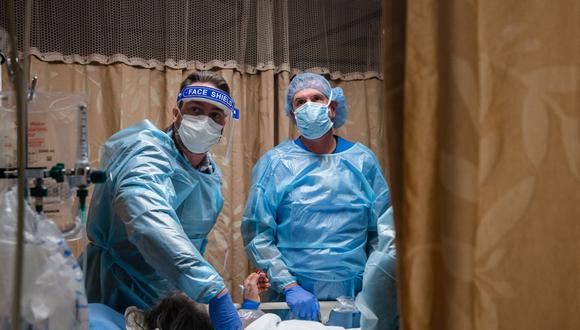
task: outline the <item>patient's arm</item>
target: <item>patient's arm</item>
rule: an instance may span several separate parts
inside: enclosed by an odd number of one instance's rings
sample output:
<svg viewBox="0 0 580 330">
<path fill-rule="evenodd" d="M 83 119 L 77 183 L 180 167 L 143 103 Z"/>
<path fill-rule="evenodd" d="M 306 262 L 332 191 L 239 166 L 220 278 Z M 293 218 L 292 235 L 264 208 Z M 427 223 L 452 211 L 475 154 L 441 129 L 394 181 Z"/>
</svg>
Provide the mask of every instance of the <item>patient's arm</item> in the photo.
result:
<svg viewBox="0 0 580 330">
<path fill-rule="evenodd" d="M 260 303 L 260 298 L 259 294 L 269 289 L 270 285 L 267 275 L 263 271 L 258 271 L 250 274 L 245 280 L 243 285 L 244 287 L 244 300 L 251 300 Z"/>
</svg>

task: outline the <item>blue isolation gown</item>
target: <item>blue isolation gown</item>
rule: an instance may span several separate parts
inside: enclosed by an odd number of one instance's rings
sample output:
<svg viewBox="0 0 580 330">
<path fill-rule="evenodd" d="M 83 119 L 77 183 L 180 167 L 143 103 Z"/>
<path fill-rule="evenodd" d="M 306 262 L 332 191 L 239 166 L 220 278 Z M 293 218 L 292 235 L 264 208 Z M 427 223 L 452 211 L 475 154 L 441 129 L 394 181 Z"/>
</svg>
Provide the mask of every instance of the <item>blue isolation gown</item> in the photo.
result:
<svg viewBox="0 0 580 330">
<path fill-rule="evenodd" d="M 378 219 L 378 231 L 379 247 L 370 256 L 365 268 L 365 272 L 363 278 L 363 287 L 357 298 L 356 302 L 362 314 L 361 321 L 361 328 L 371 330 L 395 330 L 399 329 L 399 317 L 397 301 L 395 234 L 392 207 L 387 212 Z"/>
<path fill-rule="evenodd" d="M 88 257 L 87 273 L 87 294 L 90 302 L 103 303 L 122 313 L 130 306 L 146 309 L 171 292 L 181 291 L 198 302 L 207 303 L 225 288 L 223 279 L 203 257 L 208 234 L 214 225 L 223 204 L 221 192 L 221 174 L 215 163 L 210 159 L 214 172 L 205 173 L 193 168 L 176 147 L 171 134 L 160 130 L 148 121 L 142 121 L 115 134 L 104 145 L 101 158 L 101 168 L 107 171 L 108 179 L 104 184 L 97 185 L 91 199 L 87 228 L 90 242 L 83 257 Z"/>
<path fill-rule="evenodd" d="M 354 296 L 361 290 L 363 274 L 368 255 L 378 246 L 377 233 L 377 219 L 390 207 L 390 193 L 377 159 L 370 149 L 357 142 L 344 150 L 337 149 L 335 153 L 321 155 L 305 150 L 298 141 L 285 141 L 262 156 L 254 168 L 252 186 L 241 225 L 246 251 L 254 264 L 267 272 L 274 290 L 281 293 L 286 285 L 295 282 L 316 295 L 319 300 L 332 300 L 340 296 Z M 338 145 L 344 145 L 345 140 L 338 138 Z M 277 300 L 280 296 L 271 298 Z"/>
</svg>

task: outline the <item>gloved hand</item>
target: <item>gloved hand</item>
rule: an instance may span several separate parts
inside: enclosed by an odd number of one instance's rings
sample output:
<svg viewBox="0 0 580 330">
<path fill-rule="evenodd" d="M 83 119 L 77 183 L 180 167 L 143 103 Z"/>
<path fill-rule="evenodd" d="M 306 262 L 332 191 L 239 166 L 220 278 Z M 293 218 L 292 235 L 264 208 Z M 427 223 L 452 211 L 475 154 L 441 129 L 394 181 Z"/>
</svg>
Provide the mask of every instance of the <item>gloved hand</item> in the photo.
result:
<svg viewBox="0 0 580 330">
<path fill-rule="evenodd" d="M 305 290 L 301 286 L 297 285 L 292 287 L 285 290 L 286 302 L 290 308 L 293 315 L 301 319 L 318 321 L 319 317 L 320 309 L 319 303 L 316 297 L 311 293 Z"/>
<path fill-rule="evenodd" d="M 261 303 L 253 300 L 245 299 L 244 300 L 242 304 L 241 309 L 252 310 L 258 310 L 260 304 Z"/>
<path fill-rule="evenodd" d="M 242 330 L 242 324 L 236 309 L 232 301 L 230 294 L 226 290 L 226 293 L 220 296 L 213 298 L 209 303 L 209 313 L 210 317 L 213 327 L 217 330 Z"/>
</svg>

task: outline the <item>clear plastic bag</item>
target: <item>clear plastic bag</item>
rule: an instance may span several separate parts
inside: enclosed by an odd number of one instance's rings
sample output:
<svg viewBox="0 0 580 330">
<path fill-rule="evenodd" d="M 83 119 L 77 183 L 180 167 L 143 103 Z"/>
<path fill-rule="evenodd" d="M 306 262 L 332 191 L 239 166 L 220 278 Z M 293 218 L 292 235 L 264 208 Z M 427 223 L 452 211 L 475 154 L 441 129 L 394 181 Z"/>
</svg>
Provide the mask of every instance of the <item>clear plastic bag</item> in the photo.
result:
<svg viewBox="0 0 580 330">
<path fill-rule="evenodd" d="M 33 99 L 28 103 L 28 166 L 50 168 L 58 163 L 64 163 L 66 168 L 73 168 L 79 157 L 79 126 L 80 118 L 79 105 L 86 103 L 86 96 L 80 93 L 58 92 L 36 92 Z M 48 196 L 43 199 L 44 213 L 54 221 L 62 232 L 72 232 L 78 229 L 78 221 L 76 221 L 77 209 L 75 203 L 74 190 L 66 182 L 58 183 L 51 179 L 46 179 L 43 184 L 48 188 Z M 11 92 L 0 92 L 0 168 L 16 168 L 16 103 L 15 94 Z M 0 189 L 15 186 L 15 180 L 1 180 Z"/>
<path fill-rule="evenodd" d="M 338 303 L 331 309 L 328 322 L 325 324 L 331 326 L 338 326 L 346 328 L 356 328 L 360 327 L 360 320 L 361 314 L 356 305 L 353 297 L 342 296 L 337 298 Z"/>
<path fill-rule="evenodd" d="M 21 311 L 22 319 L 27 329 L 38 330 L 49 330 L 88 329 L 88 321 L 87 300 L 84 287 L 82 271 L 57 226 L 49 219 L 37 213 L 26 204 L 25 215 L 25 234 L 23 284 Z M 16 244 L 16 224 L 17 202 L 15 191 L 11 189 L 0 194 L 0 263 L 5 265 L 5 271 L 0 273 L 0 327 L 5 329 L 10 323 L 10 314 L 12 302 L 14 255 Z"/>
<path fill-rule="evenodd" d="M 263 311 L 259 310 L 254 310 L 240 309 L 239 311 L 238 309 L 238 314 L 242 323 L 242 328 L 244 329 L 250 325 L 253 322 L 265 314 Z"/>
</svg>

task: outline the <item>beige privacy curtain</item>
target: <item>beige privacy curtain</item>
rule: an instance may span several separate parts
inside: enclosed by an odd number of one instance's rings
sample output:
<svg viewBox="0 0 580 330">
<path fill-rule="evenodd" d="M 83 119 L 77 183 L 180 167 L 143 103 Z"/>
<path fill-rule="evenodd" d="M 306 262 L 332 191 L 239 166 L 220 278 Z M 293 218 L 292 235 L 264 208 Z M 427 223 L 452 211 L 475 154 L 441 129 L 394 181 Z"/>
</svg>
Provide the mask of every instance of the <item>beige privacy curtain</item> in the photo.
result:
<svg viewBox="0 0 580 330">
<path fill-rule="evenodd" d="M 386 69 L 398 61 L 396 47 L 404 50 L 404 74 L 399 70 L 387 80 L 386 93 L 395 94 L 404 85 L 404 102 L 389 98 L 390 162 L 398 236 L 400 301 L 404 329 L 487 330 L 506 329 L 580 329 L 580 154 L 580 38 L 578 34 L 580 1 L 452 1 L 418 0 L 407 2 L 406 7 L 385 0 L 385 19 L 395 18 L 405 26 L 405 39 L 388 30 Z"/>
<path fill-rule="evenodd" d="M 236 129 L 231 166 L 222 165 L 220 156 L 226 151 L 221 147 L 215 150 L 224 176 L 224 186 L 223 190 L 225 205 L 216 225 L 210 234 L 206 257 L 224 278 L 231 290 L 236 301 L 241 302 L 241 295 L 238 286 L 251 270 L 245 253 L 239 228 L 251 179 L 251 171 L 254 164 L 261 155 L 284 139 L 298 136 L 296 131 L 284 112 L 285 93 L 290 79 L 289 73 L 282 72 L 276 75 L 272 69 L 254 74 L 242 74 L 237 71 L 225 69 L 218 71 L 229 83 L 237 106 L 241 109 L 241 118 Z M 167 127 L 172 121 L 171 112 L 180 82 L 190 72 L 168 69 L 164 71 L 132 67 L 123 64 L 101 65 L 89 65 L 48 63 L 32 58 L 31 74 L 40 76 L 38 91 L 73 91 L 86 93 L 88 99 L 90 155 L 92 166 L 98 166 L 99 149 L 112 133 L 143 119 L 148 119 L 161 128 Z M 383 151 L 385 142 L 381 135 L 384 131 L 381 121 L 382 84 L 377 78 L 361 81 L 348 81 L 332 82 L 344 89 L 349 108 L 349 120 L 338 132 L 344 137 L 361 142 L 371 147 L 385 165 L 386 155 Z M 5 87 L 9 80 L 4 79 Z"/>
</svg>

